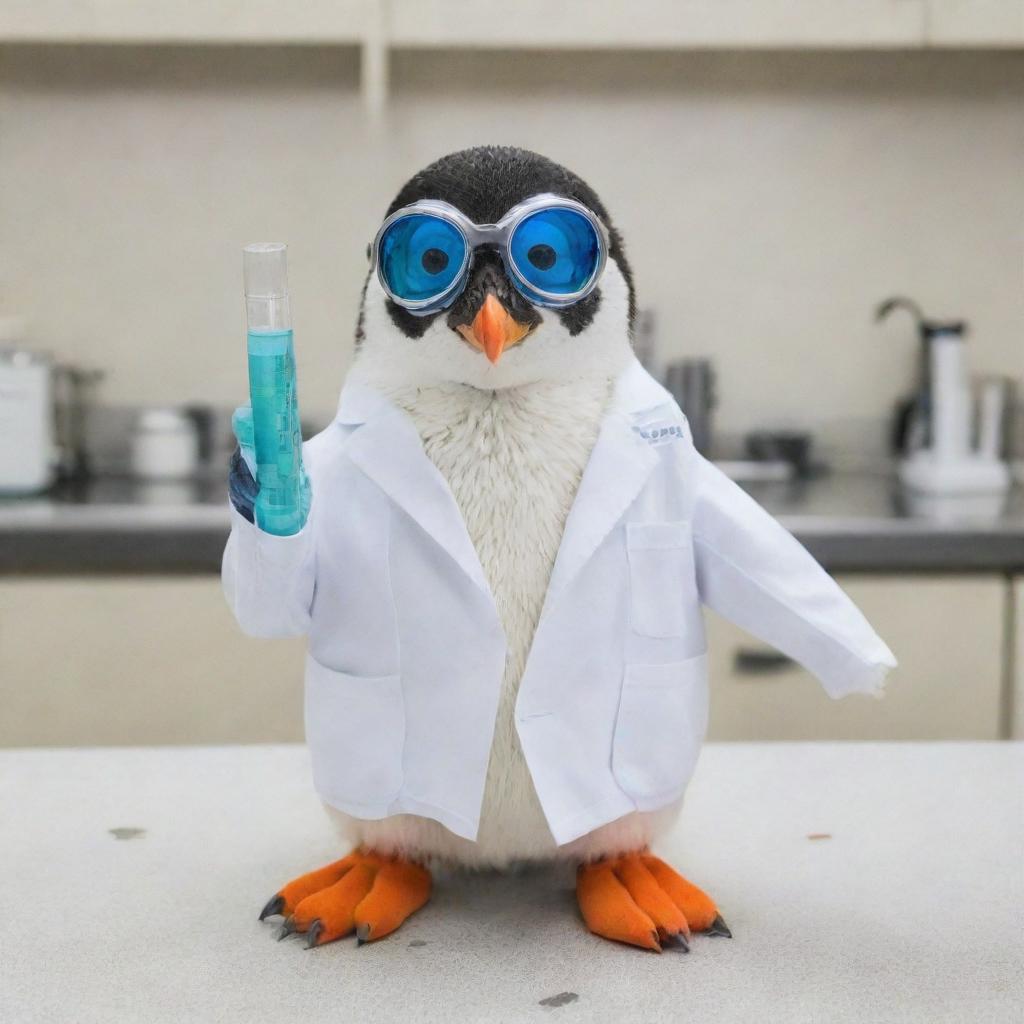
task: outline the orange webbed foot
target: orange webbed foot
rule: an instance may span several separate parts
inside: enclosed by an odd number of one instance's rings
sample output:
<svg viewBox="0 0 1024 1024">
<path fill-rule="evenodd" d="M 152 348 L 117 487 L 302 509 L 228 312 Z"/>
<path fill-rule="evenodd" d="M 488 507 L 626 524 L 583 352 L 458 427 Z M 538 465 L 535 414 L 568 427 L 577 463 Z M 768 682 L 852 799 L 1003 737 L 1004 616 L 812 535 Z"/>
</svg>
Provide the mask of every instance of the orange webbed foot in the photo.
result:
<svg viewBox="0 0 1024 1024">
<path fill-rule="evenodd" d="M 687 953 L 692 932 L 731 935 L 712 899 L 658 858 L 645 852 L 631 854 L 580 866 L 577 877 L 577 899 L 586 924 L 591 931 L 603 937 L 659 952 L 669 944 Z"/>
<path fill-rule="evenodd" d="M 683 911 L 692 931 L 732 938 L 731 933 L 712 898 L 702 890 L 682 876 L 662 860 L 649 854 L 642 854 L 641 859 L 656 881 L 669 897 Z"/>
<path fill-rule="evenodd" d="M 306 934 L 308 948 L 325 944 L 356 932 L 357 944 L 381 938 L 395 930 L 412 914 L 428 901 L 431 889 L 431 874 L 422 866 L 402 858 L 385 856 L 366 850 L 357 850 L 338 861 L 291 881 L 270 900 L 260 913 L 260 920 L 275 914 L 285 915 L 285 920 L 278 937 L 283 938 L 294 932 Z"/>
</svg>

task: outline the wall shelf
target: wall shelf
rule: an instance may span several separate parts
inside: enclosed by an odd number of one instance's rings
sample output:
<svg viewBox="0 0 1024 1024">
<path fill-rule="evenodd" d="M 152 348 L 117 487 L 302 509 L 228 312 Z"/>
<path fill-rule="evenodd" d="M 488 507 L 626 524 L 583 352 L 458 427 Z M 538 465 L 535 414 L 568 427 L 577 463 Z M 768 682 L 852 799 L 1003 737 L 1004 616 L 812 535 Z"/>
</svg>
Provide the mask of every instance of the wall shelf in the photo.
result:
<svg viewBox="0 0 1024 1024">
<path fill-rule="evenodd" d="M 381 0 L 299 0 L 290 4 L 277 0 L 201 0 L 175 4 L 153 0 L 5 0 L 0 7 L 0 42 L 107 44 L 350 44 L 362 42 L 382 6 Z"/>
<path fill-rule="evenodd" d="M 0 8 L 0 44 L 355 45 L 362 50 L 362 92 L 368 109 L 379 110 L 386 100 L 390 49 L 598 49 L 617 50 L 802 49 L 913 50 L 935 48 L 1024 49 L 1024 0 L 632 0 L 628 3 L 587 0 L 515 0 L 515 17 L 509 18 L 510 0 L 247 0 L 210 0 L 172 5 L 158 0 L 6 0 Z"/>
<path fill-rule="evenodd" d="M 634 0 L 628 3 L 548 3 L 543 0 L 518 0 L 515 19 L 508 20 L 508 4 L 500 0 L 391 0 L 389 7 L 389 38 L 394 44 L 409 47 L 491 47 L 661 49 L 848 47 L 913 47 L 923 42 L 925 0 Z"/>
</svg>

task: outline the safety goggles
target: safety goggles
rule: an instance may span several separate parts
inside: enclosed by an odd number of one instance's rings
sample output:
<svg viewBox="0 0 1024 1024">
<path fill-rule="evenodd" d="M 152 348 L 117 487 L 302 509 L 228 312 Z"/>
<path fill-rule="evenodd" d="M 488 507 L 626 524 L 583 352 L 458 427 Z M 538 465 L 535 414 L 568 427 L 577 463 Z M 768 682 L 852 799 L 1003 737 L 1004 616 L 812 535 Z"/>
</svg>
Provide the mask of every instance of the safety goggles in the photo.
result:
<svg viewBox="0 0 1024 1024">
<path fill-rule="evenodd" d="M 384 221 L 373 242 L 371 258 L 382 287 L 394 302 L 415 315 L 430 315 L 450 306 L 466 287 L 474 251 L 483 248 L 497 251 L 513 284 L 531 303 L 556 308 L 572 305 L 590 294 L 597 285 L 606 264 L 609 244 L 607 229 L 593 212 L 577 201 L 551 194 L 541 194 L 517 204 L 496 224 L 476 225 L 455 207 L 441 200 L 422 200 L 394 212 Z"/>
</svg>

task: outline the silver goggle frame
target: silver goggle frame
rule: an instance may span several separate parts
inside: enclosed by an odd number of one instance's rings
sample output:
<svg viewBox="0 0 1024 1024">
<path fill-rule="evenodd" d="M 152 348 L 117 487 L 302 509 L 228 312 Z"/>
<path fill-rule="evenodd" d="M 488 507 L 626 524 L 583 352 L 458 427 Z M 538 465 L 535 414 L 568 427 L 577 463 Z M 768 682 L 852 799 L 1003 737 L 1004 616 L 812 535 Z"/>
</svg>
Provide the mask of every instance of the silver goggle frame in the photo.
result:
<svg viewBox="0 0 1024 1024">
<path fill-rule="evenodd" d="M 479 247 L 497 250 L 512 281 L 530 302 L 547 307 L 560 308 L 572 305 L 589 295 L 596 287 L 606 266 L 610 242 L 607 228 L 592 210 L 576 200 L 548 193 L 530 197 L 509 210 L 497 224 L 476 224 L 457 208 L 445 201 L 425 199 L 399 209 L 386 218 L 375 236 L 370 253 L 372 266 L 383 289 L 392 301 L 415 315 L 425 316 L 438 312 L 451 304 L 465 288 L 474 253 Z M 595 228 L 599 241 L 598 261 L 594 271 L 582 289 L 572 293 L 552 293 L 536 287 L 522 274 L 510 252 L 509 243 L 517 227 L 528 216 L 545 209 L 569 209 L 582 215 Z M 465 253 L 461 266 L 449 286 L 437 295 L 422 300 L 408 300 L 394 293 L 385 279 L 379 256 L 381 242 L 387 230 L 395 221 L 416 214 L 424 214 L 442 219 L 456 228 L 465 241 Z"/>
</svg>

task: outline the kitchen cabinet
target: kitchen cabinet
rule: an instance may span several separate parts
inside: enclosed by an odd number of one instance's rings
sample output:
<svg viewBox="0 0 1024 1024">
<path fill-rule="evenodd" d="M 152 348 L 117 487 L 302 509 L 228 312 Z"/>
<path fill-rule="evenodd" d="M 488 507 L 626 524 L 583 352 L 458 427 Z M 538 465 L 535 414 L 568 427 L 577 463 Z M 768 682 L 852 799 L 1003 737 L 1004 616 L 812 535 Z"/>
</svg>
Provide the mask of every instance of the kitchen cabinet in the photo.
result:
<svg viewBox="0 0 1024 1024">
<path fill-rule="evenodd" d="M 41 745 L 92 745 L 261 742 L 302 739 L 302 686 L 304 640 L 260 641 L 242 635 L 228 609 L 216 576 L 115 576 L 111 577 L 0 578 L 0 746 Z"/>
<path fill-rule="evenodd" d="M 273 3 L 240 5 L 234 0 L 206 0 L 201 4 L 169 4 L 148 0 L 7 0 L 0 8 L 0 42 L 26 42 L 168 44 L 253 44 L 382 45 L 392 48 L 584 48 L 607 49 L 654 48 L 831 48 L 1018 47 L 1024 45 L 1024 0 L 635 0 L 629 5 L 573 0 L 554 5 L 546 0 L 514 0 L 515 18 L 509 19 L 509 0 L 304 0 L 302 4 Z"/>
<path fill-rule="evenodd" d="M 482 49 L 703 50 L 837 49 L 1024 48 L 1024 0 L 635 0 L 627 4 L 571 0 L 556 4 L 543 0 L 513 0 L 515 17 L 509 17 L 510 0 L 307 0 L 301 4 L 278 2 L 241 5 L 235 0 L 206 0 L 202 3 L 170 4 L 149 0 L 8 0 L 0 6 L 0 43 L 149 44 L 178 45 L 328 45 L 358 49 L 363 101 L 372 113 L 384 108 L 387 99 L 389 53 L 399 49 L 434 50 Z"/>
<path fill-rule="evenodd" d="M 224 602 L 218 578 L 210 576 L 125 576 L 101 577 L 8 577 L 0 580 L 0 746 L 213 743 L 288 741 L 302 739 L 302 680 L 304 640 L 262 641 L 242 636 Z M 716 739 L 981 739 L 1001 736 L 1012 587 L 1002 576 L 871 576 L 850 576 L 840 581 L 901 659 L 883 701 L 859 696 L 832 702 L 809 675 L 717 617 L 708 615 L 712 690 L 710 737 Z M 1023 656 L 1018 638 L 1018 691 L 1024 691 Z M 1024 603 L 1024 582 L 1017 584 L 1017 618 Z"/>
<path fill-rule="evenodd" d="M 508 0 L 389 0 L 388 40 L 402 47 L 457 46 L 563 48 L 647 48 L 904 47 L 919 45 L 923 39 L 927 0 L 688 0 L 636 0 L 629 4 L 575 2 L 554 4 L 541 0 L 517 0 L 515 19 L 507 20 Z M 495 39 L 495 25 L 501 25 L 500 42 Z"/>
<path fill-rule="evenodd" d="M 899 658 L 900 667 L 890 674 L 884 699 L 854 695 L 838 701 L 830 699 L 811 675 L 718 617 L 708 615 L 711 673 L 711 703 L 710 738 L 733 740 L 782 739 L 876 739 L 881 740 L 996 739 L 1002 735 L 1004 673 L 1007 644 L 1007 610 L 1011 586 L 999 576 L 852 576 L 838 580 Z"/>
<path fill-rule="evenodd" d="M 188 43 L 259 44 L 282 43 L 354 44 L 362 39 L 383 0 L 305 0 L 301 3 L 267 2 L 241 5 L 235 0 L 205 0 L 201 3 L 168 4 L 157 0 L 5 0 L 0 7 L 0 39 L 13 42 L 112 43 Z"/>
<path fill-rule="evenodd" d="M 926 42 L 932 46 L 999 48 L 1019 47 L 1024 45 L 1024 0 L 930 0 L 927 13 Z"/>
</svg>

